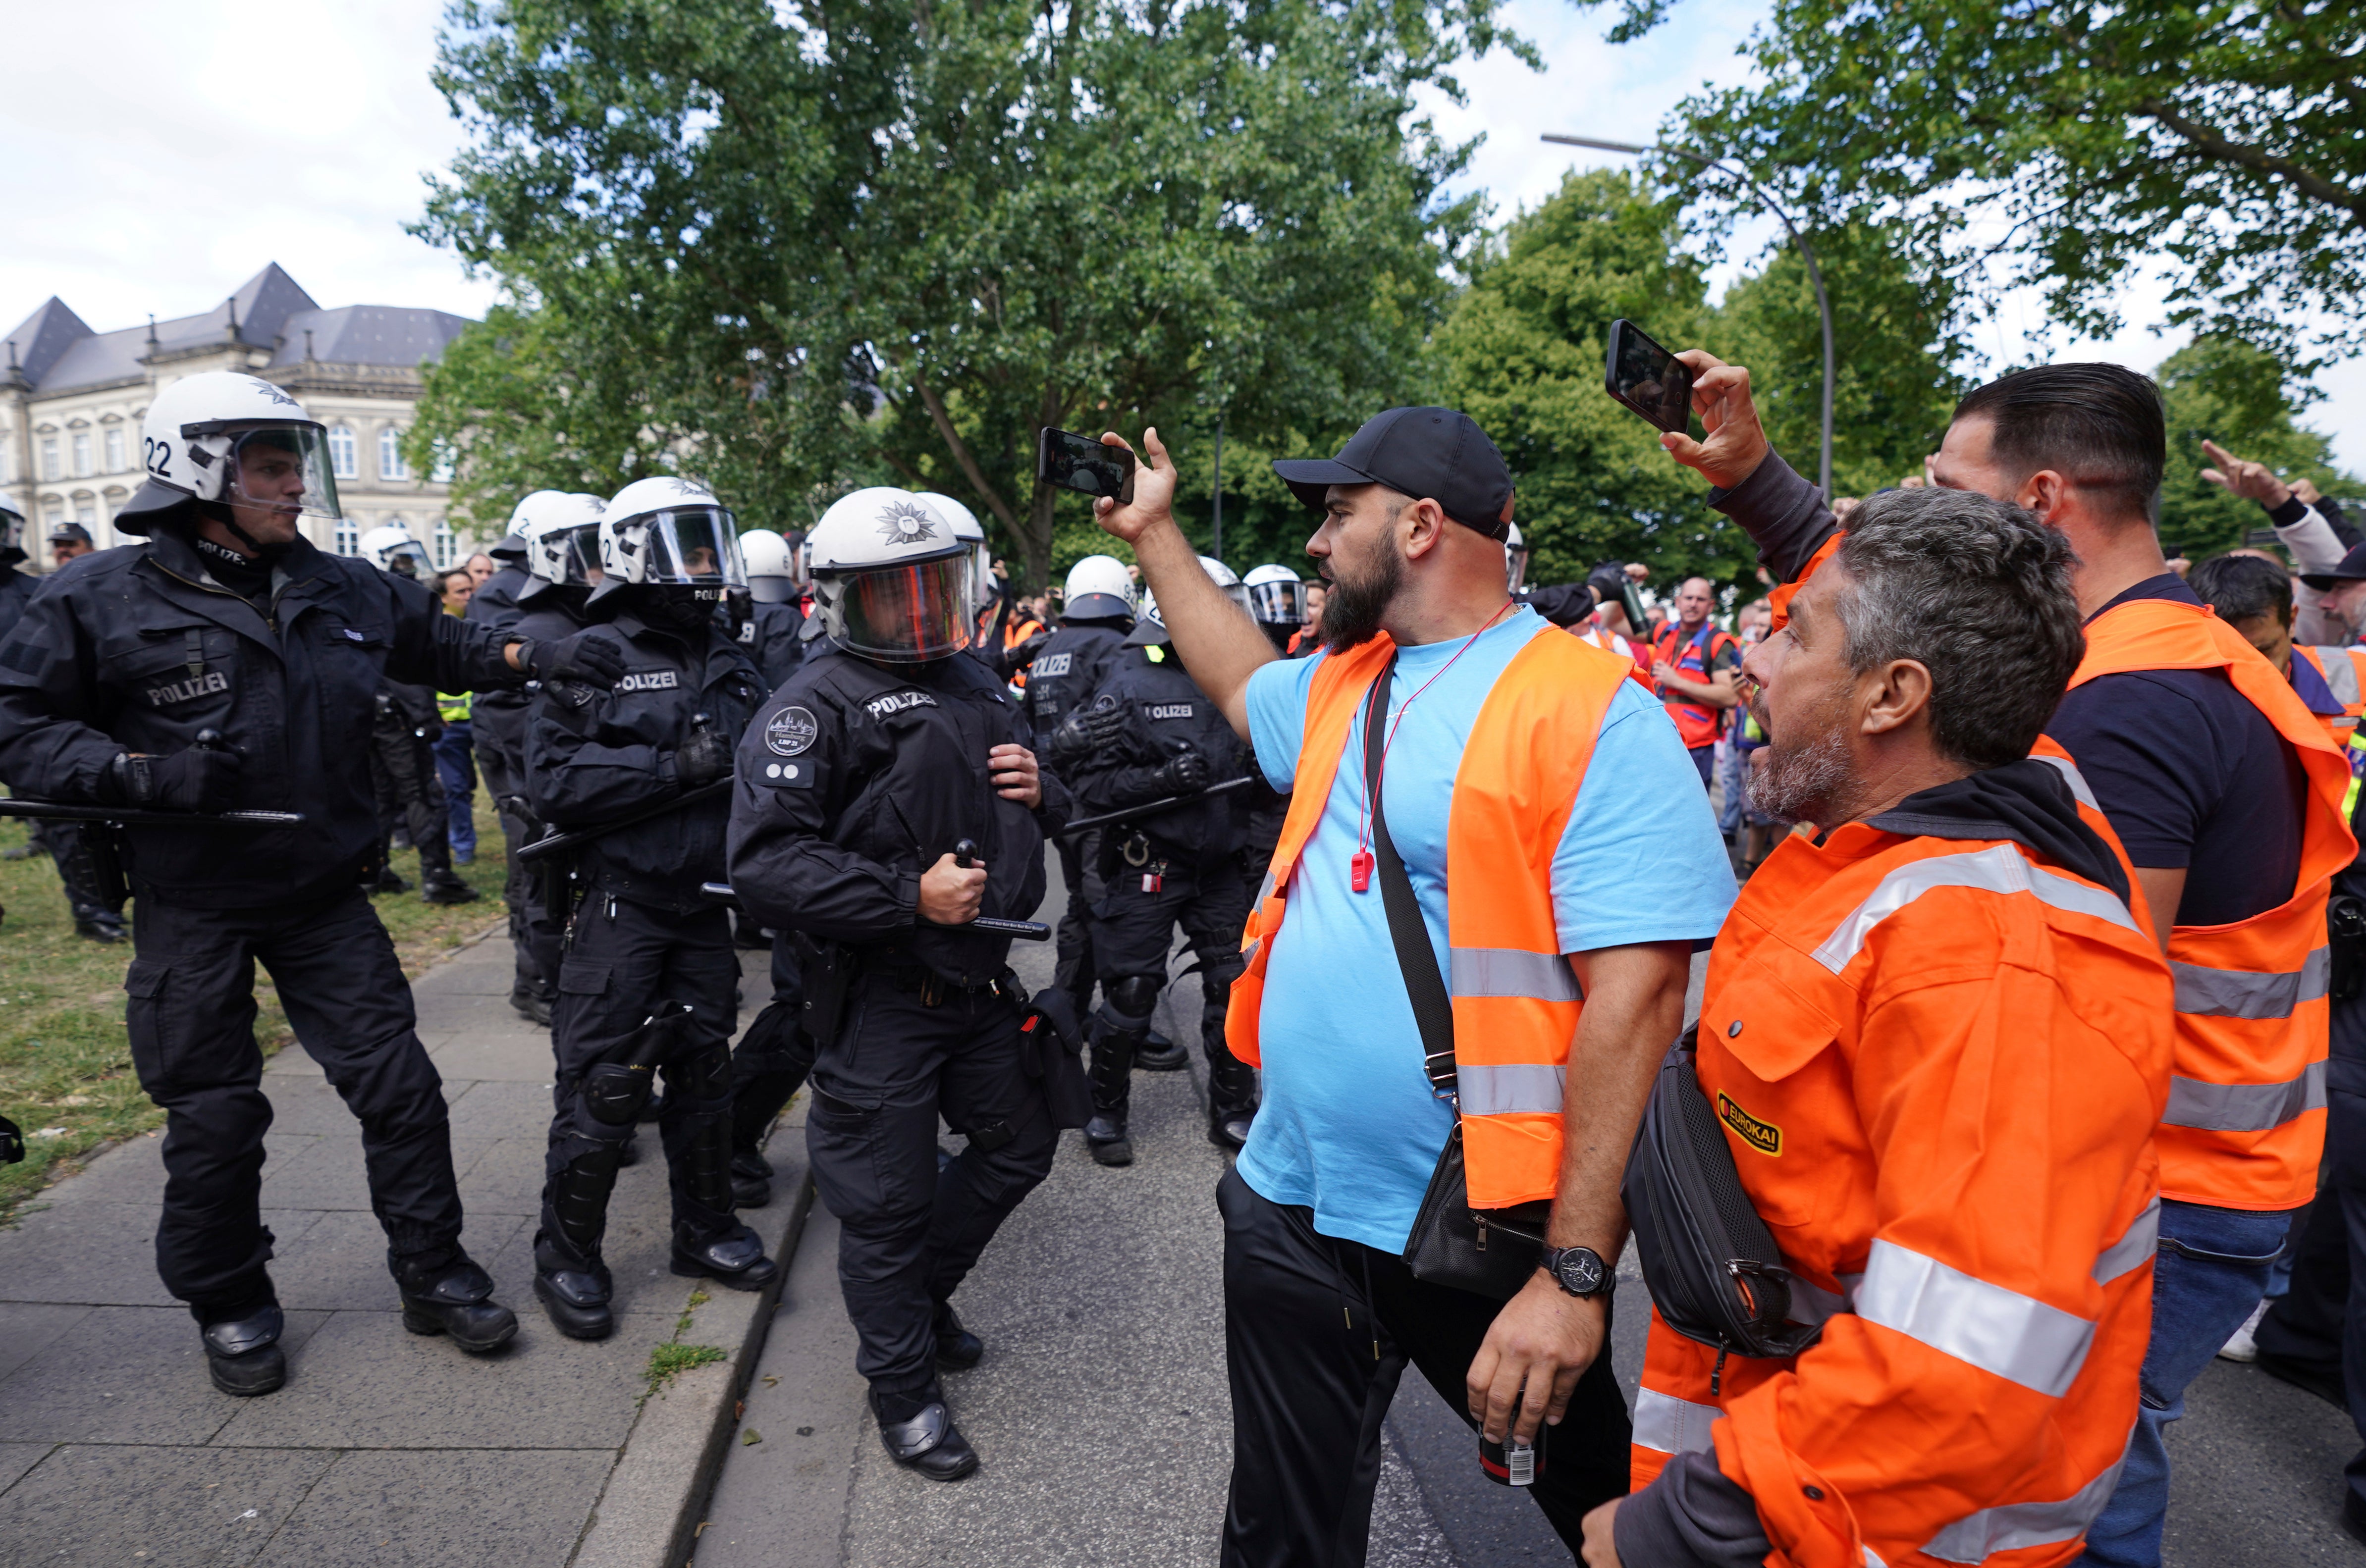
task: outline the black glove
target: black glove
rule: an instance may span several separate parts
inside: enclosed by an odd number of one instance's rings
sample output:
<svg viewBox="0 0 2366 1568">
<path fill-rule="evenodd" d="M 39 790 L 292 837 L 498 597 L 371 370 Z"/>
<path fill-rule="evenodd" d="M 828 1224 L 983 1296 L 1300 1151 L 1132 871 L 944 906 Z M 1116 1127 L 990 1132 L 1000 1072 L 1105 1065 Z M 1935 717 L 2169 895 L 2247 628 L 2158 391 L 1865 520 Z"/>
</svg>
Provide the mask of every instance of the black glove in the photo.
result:
<svg viewBox="0 0 2366 1568">
<path fill-rule="evenodd" d="M 118 756 L 109 768 L 109 792 L 121 802 L 141 808 L 209 812 L 229 810 L 235 804 L 242 758 L 235 750 L 192 748 L 163 756 Z"/>
<path fill-rule="evenodd" d="M 1112 697 L 1105 697 L 1092 708 L 1076 708 L 1052 734 L 1050 751 L 1055 763 L 1072 763 L 1110 746 L 1124 735 L 1128 722 L 1127 711 Z"/>
<path fill-rule="evenodd" d="M 1001 675 L 1006 681 L 1020 671 L 1027 668 L 1050 639 L 1050 633 L 1040 633 L 1004 651 L 998 657 L 998 665 Z"/>
<path fill-rule="evenodd" d="M 1205 790 L 1211 783 L 1212 772 L 1207 758 L 1196 750 L 1186 749 L 1177 753 L 1155 773 L 1154 781 L 1167 794 L 1194 794 Z"/>
<path fill-rule="evenodd" d="M 713 728 L 705 714 L 693 718 L 690 734 L 674 754 L 674 771 L 677 782 L 684 789 L 696 789 L 724 777 L 732 771 L 732 749 L 728 742 Z"/>
<path fill-rule="evenodd" d="M 1620 602 L 1627 578 L 1622 566 L 1617 563 L 1605 563 L 1595 567 L 1586 580 L 1586 585 L 1594 592 L 1597 606 Z"/>
<path fill-rule="evenodd" d="M 0 1164 L 20 1162 L 25 1157 L 26 1151 L 21 1130 L 16 1123 L 4 1116 L 0 1116 Z"/>
<path fill-rule="evenodd" d="M 622 657 L 610 641 L 587 630 L 556 643 L 528 640 L 520 644 L 519 659 L 531 678 L 540 682 L 569 681 L 611 690 L 625 670 Z"/>
</svg>

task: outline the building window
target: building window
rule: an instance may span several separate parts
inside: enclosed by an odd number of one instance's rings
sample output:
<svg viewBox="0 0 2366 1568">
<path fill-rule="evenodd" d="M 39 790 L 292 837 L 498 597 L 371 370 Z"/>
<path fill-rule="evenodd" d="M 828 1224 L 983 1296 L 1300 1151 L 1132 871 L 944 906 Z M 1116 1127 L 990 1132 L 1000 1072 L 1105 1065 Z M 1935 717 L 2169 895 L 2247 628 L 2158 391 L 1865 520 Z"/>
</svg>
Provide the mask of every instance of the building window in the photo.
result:
<svg viewBox="0 0 2366 1568">
<path fill-rule="evenodd" d="M 350 427 L 340 425 L 332 428 L 328 433 L 333 476 L 339 479 L 353 479 L 357 477 L 357 448 L 355 433 Z M 340 549 L 341 554 L 352 553 Z"/>
<path fill-rule="evenodd" d="M 450 570 L 455 565 L 456 539 L 447 521 L 440 516 L 434 523 L 432 536 L 431 548 L 434 566 L 440 570 Z"/>
<path fill-rule="evenodd" d="M 105 433 L 105 451 L 106 471 L 110 473 L 122 472 L 126 465 L 125 459 L 124 431 L 120 427 L 108 429 Z"/>
<path fill-rule="evenodd" d="M 42 438 L 39 448 L 42 479 L 53 481 L 61 477 L 59 442 L 53 435 Z"/>
<path fill-rule="evenodd" d="M 15 483 L 16 476 L 13 470 L 14 444 L 8 438 L 8 432 L 0 429 L 0 484 Z"/>
<path fill-rule="evenodd" d="M 74 521 L 87 530 L 94 528 L 96 522 L 96 505 L 94 498 L 84 495 L 74 498 Z"/>
<path fill-rule="evenodd" d="M 53 529 L 62 524 L 65 519 L 62 505 L 52 499 L 44 506 L 44 520 L 47 526 Z"/>
<path fill-rule="evenodd" d="M 91 475 L 92 445 L 90 435 L 86 432 L 78 432 L 72 437 L 72 446 L 74 477 L 85 477 Z"/>
<path fill-rule="evenodd" d="M 448 442 L 437 442 L 434 447 L 434 460 L 430 477 L 437 484 L 450 484 L 456 476 L 456 457 Z"/>
<path fill-rule="evenodd" d="M 349 556 L 357 554 L 359 551 L 360 529 L 357 520 L 350 517 L 340 517 L 335 525 L 333 549 L 336 554 Z"/>
<path fill-rule="evenodd" d="M 400 480 L 411 477 L 402 455 L 400 443 L 402 432 L 399 427 L 389 425 L 381 429 L 378 439 L 378 464 L 380 477 L 385 480 Z"/>
</svg>

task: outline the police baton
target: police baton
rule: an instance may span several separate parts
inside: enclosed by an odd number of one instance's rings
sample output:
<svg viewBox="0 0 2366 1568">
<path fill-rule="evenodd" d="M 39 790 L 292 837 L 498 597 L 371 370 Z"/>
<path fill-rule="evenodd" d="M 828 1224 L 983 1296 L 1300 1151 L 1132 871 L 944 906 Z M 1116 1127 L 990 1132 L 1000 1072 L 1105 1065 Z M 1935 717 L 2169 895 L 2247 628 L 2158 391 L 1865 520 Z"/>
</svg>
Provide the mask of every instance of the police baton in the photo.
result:
<svg viewBox="0 0 2366 1568">
<path fill-rule="evenodd" d="M 264 810 L 242 810 L 210 813 L 163 812 L 18 798 L 0 801 L 0 817 L 98 823 L 113 825 L 200 826 L 297 826 L 306 822 L 303 813 Z M 210 751 L 227 750 L 225 739 L 217 729 L 202 729 L 196 738 L 194 749 Z"/>
<path fill-rule="evenodd" d="M 1157 799 L 1134 807 L 1071 821 L 1055 836 L 1064 837 L 1087 830 L 1179 808 L 1245 788 L 1254 781 L 1251 776 L 1245 777 L 1213 785 L 1200 792 Z"/>
<path fill-rule="evenodd" d="M 528 863 L 573 851 L 609 834 L 663 814 L 727 795 L 735 780 L 727 776 L 669 800 L 657 802 L 602 824 L 552 834 L 519 848 L 515 857 L 521 863 Z"/>
<path fill-rule="evenodd" d="M 988 934 L 1035 941 L 1049 940 L 1053 928 L 1042 923 L 1006 920 L 981 916 L 964 926 L 944 929 L 973 929 Z M 733 886 L 719 882 L 702 883 L 701 892 L 710 901 L 734 909 L 742 909 Z"/>
</svg>

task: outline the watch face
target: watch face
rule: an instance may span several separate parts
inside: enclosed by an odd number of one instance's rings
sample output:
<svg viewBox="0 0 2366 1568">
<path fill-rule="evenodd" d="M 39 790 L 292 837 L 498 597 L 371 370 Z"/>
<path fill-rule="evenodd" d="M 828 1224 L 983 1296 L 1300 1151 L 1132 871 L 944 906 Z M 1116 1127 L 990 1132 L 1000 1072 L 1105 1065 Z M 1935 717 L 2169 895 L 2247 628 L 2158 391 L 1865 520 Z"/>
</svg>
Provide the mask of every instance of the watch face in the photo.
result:
<svg viewBox="0 0 2366 1568">
<path fill-rule="evenodd" d="M 1605 1274 L 1604 1265 L 1599 1256 L 1587 1249 L 1570 1249 L 1560 1254 L 1555 1271 L 1571 1293 L 1583 1295 L 1594 1294 L 1601 1287 Z"/>
</svg>

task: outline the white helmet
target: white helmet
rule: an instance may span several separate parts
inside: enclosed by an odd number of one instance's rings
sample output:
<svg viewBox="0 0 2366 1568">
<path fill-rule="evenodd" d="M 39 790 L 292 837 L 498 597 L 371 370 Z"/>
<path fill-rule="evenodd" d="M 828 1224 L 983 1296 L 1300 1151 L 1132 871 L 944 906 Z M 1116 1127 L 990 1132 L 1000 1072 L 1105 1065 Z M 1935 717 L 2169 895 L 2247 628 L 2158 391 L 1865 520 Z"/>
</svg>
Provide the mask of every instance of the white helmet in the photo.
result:
<svg viewBox="0 0 2366 1568">
<path fill-rule="evenodd" d="M 753 599 L 760 603 L 786 603 L 798 596 L 794 549 L 784 535 L 769 530 L 751 529 L 738 540 Z"/>
<path fill-rule="evenodd" d="M 1298 627 L 1305 621 L 1306 588 L 1295 571 L 1279 564 L 1266 564 L 1252 569 L 1244 580 L 1251 613 L 1262 625 Z"/>
<path fill-rule="evenodd" d="M 1143 592 L 1139 615 L 1134 631 L 1128 640 L 1131 645 L 1169 642 L 1153 591 L 1146 588 Z M 1197 558 L 1202 570 L 1235 604 L 1245 608 L 1248 590 L 1234 573 L 1220 560 L 1203 555 Z"/>
<path fill-rule="evenodd" d="M 969 543 L 974 555 L 973 604 L 982 606 L 994 597 L 997 590 L 992 570 L 993 555 L 984 527 L 967 506 L 954 498 L 937 492 L 923 492 L 922 498 L 931 504 L 952 525 L 955 535 Z"/>
<path fill-rule="evenodd" d="M 1516 524 L 1508 524 L 1508 534 L 1505 542 L 1507 592 L 1517 593 L 1522 587 L 1529 557 L 1529 551 L 1526 546 L 1520 531 Z"/>
<path fill-rule="evenodd" d="M 1131 619 L 1134 611 L 1134 590 L 1132 577 L 1123 564 L 1105 554 L 1084 556 L 1070 568 L 1065 579 L 1063 596 L 1063 616 L 1068 620 L 1100 620 Z"/>
<path fill-rule="evenodd" d="M 975 602 L 973 544 L 957 532 L 952 521 L 925 497 L 886 486 L 858 490 L 832 504 L 806 537 L 817 612 L 808 622 L 806 635 L 827 635 L 851 652 L 887 663 L 925 663 L 953 655 L 970 643 Z"/>
<path fill-rule="evenodd" d="M 358 554 L 379 567 L 409 577 L 414 577 L 429 566 L 427 553 L 404 524 L 394 522 L 381 525 L 363 532 L 358 542 Z"/>
<path fill-rule="evenodd" d="M 595 495 L 542 491 L 522 502 L 513 521 L 525 535 L 526 566 L 535 584 L 587 588 L 598 583 L 603 574 L 598 540 L 600 524 L 607 503 Z"/>
<path fill-rule="evenodd" d="M 251 375 L 211 371 L 185 377 L 161 389 L 145 413 L 142 429 L 142 459 L 148 482 L 117 515 L 116 525 L 120 532 L 144 535 L 150 531 L 146 513 L 168 510 L 188 499 L 238 503 L 327 520 L 341 518 L 324 428 L 282 388 Z"/>
<path fill-rule="evenodd" d="M 599 520 L 599 553 L 605 577 L 597 592 L 602 595 L 627 585 L 675 585 L 720 591 L 747 585 L 732 514 L 703 486 L 671 476 L 636 480 L 607 501 Z"/>
</svg>

